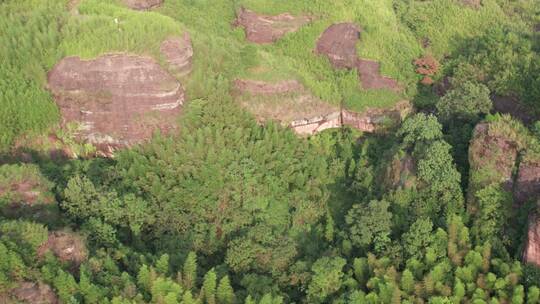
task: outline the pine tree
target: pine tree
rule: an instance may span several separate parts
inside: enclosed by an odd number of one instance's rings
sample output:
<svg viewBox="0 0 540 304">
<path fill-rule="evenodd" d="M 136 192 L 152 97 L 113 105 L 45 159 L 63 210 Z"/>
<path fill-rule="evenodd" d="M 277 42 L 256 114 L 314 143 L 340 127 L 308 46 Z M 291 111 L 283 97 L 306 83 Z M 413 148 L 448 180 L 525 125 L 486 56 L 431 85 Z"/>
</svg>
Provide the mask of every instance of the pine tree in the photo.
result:
<svg viewBox="0 0 540 304">
<path fill-rule="evenodd" d="M 142 265 L 137 276 L 137 282 L 140 288 L 141 288 L 147 292 L 150 292 L 152 284 L 152 279 L 147 265 Z"/>
<path fill-rule="evenodd" d="M 183 284 L 186 289 L 191 290 L 194 288 L 197 280 L 197 258 L 195 253 L 194 252 L 190 252 L 187 257 L 184 263 L 183 268 Z"/>
<path fill-rule="evenodd" d="M 215 272 L 212 268 L 204 277 L 203 285 L 202 290 L 201 290 L 204 296 L 203 298 L 204 298 L 207 304 L 216 304 L 216 298 L 215 300 L 216 292 L 216 283 L 217 277 Z"/>
<path fill-rule="evenodd" d="M 169 271 L 169 255 L 167 254 L 163 254 L 156 263 L 156 268 L 157 272 L 163 275 L 167 275 Z"/>
<path fill-rule="evenodd" d="M 197 303 L 194 299 L 190 291 L 189 290 L 185 292 L 182 298 L 182 304 L 195 304 Z"/>
<path fill-rule="evenodd" d="M 231 304 L 235 303 L 235 296 L 234 291 L 230 284 L 230 280 L 229 280 L 228 276 L 226 276 L 220 279 L 217 290 L 217 295 L 218 303 L 221 304 Z"/>
<path fill-rule="evenodd" d="M 401 280 L 401 286 L 402 290 L 408 294 L 412 294 L 414 290 L 414 283 L 415 285 L 414 277 L 411 271 L 407 269 L 405 269 L 402 275 Z"/>
</svg>

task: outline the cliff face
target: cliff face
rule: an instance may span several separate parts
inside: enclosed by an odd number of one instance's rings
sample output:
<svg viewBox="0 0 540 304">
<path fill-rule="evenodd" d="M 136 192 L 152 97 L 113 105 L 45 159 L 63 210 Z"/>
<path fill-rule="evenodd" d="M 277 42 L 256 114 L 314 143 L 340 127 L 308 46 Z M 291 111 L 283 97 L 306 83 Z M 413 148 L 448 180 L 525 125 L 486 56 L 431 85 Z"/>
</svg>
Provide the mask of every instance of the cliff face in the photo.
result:
<svg viewBox="0 0 540 304">
<path fill-rule="evenodd" d="M 347 126 L 365 132 L 374 132 L 383 127 L 389 122 L 400 122 L 412 109 L 411 104 L 407 101 L 398 102 L 394 107 L 383 109 L 369 108 L 362 112 L 355 112 L 331 105 L 320 100 L 308 92 L 301 83 L 295 80 L 285 80 L 272 83 L 268 82 L 240 79 L 235 81 L 236 98 L 244 108 L 255 115 L 259 121 L 273 120 L 278 121 L 294 130 L 299 135 L 312 135 L 327 129 Z"/>
<path fill-rule="evenodd" d="M 179 112 L 184 101 L 184 89 L 177 80 L 161 68 L 153 58 L 121 54 L 111 54 L 101 56 L 92 60 L 82 60 L 77 57 L 67 57 L 60 61 L 50 72 L 48 76 L 48 84 L 60 109 L 64 123 L 75 123 L 79 125 L 79 139 L 95 144 L 105 150 L 109 150 L 113 147 L 128 146 L 149 139 L 154 131 L 158 129 L 167 132 L 174 128 L 174 119 Z"/>
<path fill-rule="evenodd" d="M 527 236 L 527 241 L 524 247 L 523 261 L 526 263 L 531 263 L 536 265 L 540 267 L 540 216 L 536 214 L 530 217 L 529 222 L 529 226 Z"/>
<path fill-rule="evenodd" d="M 513 197 L 513 208 L 523 208 L 523 203 L 540 200 L 540 157 L 528 131 L 520 124 L 510 119 L 508 115 L 497 121 L 480 123 L 476 126 L 469 149 L 469 161 L 471 170 L 468 194 L 468 206 L 470 214 L 475 214 L 478 209 L 475 197 L 477 191 L 489 185 L 498 184 Z M 540 217 L 534 212 L 530 217 L 526 243 L 524 247 L 523 261 L 540 265 Z"/>
<path fill-rule="evenodd" d="M 266 44 L 274 42 L 288 33 L 296 31 L 302 26 L 310 22 L 311 18 L 304 16 L 294 16 L 288 13 L 279 14 L 274 16 L 258 14 L 242 7 L 237 14 L 237 19 L 234 25 L 243 27 L 248 41 L 259 44 Z"/>
</svg>

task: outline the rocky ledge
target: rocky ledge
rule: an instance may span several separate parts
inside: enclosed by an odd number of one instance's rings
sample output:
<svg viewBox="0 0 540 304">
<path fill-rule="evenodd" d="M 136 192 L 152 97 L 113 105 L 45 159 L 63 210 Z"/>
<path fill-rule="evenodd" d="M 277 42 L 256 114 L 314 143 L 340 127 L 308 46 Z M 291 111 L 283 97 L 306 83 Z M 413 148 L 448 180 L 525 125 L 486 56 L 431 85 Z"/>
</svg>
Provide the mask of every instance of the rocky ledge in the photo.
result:
<svg viewBox="0 0 540 304">
<path fill-rule="evenodd" d="M 110 151 L 117 147 L 128 146 L 149 139 L 154 131 L 159 130 L 167 132 L 175 128 L 175 118 L 179 113 L 185 97 L 184 90 L 181 84 L 169 74 L 152 58 L 122 54 L 107 54 L 91 60 L 83 60 L 78 57 L 69 57 L 62 59 L 48 74 L 48 85 L 60 109 L 64 123 L 74 123 L 78 125 L 78 137 L 82 140 L 97 145 L 101 150 Z"/>
</svg>

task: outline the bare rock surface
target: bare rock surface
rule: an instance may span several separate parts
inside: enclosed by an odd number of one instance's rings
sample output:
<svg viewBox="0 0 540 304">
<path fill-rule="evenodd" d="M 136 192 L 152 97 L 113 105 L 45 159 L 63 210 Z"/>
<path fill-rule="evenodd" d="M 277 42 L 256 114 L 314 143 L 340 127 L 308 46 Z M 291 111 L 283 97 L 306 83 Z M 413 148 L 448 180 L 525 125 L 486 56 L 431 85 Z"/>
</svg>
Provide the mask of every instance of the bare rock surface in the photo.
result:
<svg viewBox="0 0 540 304">
<path fill-rule="evenodd" d="M 170 67 L 173 72 L 179 76 L 184 76 L 190 73 L 192 69 L 193 57 L 193 49 L 189 33 L 186 32 L 183 37 L 171 37 L 162 42 L 160 50 Z"/>
<path fill-rule="evenodd" d="M 528 107 L 520 101 L 517 97 L 507 96 L 492 96 L 493 106 L 493 110 L 498 113 L 509 114 L 514 117 L 526 124 L 532 123 L 539 118 L 538 116 L 533 114 L 533 110 Z"/>
<path fill-rule="evenodd" d="M 274 120 L 288 126 L 293 129 L 296 133 L 306 135 L 314 134 L 328 128 L 340 127 L 340 117 L 339 108 L 322 101 L 313 95 L 299 82 L 295 80 L 286 80 L 271 82 L 252 80 L 239 79 L 234 82 L 237 99 L 243 107 L 256 116 L 259 121 Z"/>
<path fill-rule="evenodd" d="M 275 82 L 270 82 L 240 79 L 235 81 L 235 90 L 240 93 L 236 95 L 241 105 L 256 116 L 259 121 L 273 120 L 279 121 L 293 129 L 296 133 L 304 135 L 311 135 L 330 128 L 338 128 L 345 125 L 366 132 L 374 132 L 382 127 L 386 120 L 399 121 L 413 109 L 409 101 L 401 101 L 393 107 L 385 109 L 370 108 L 360 113 L 353 112 L 320 100 L 314 96 L 299 82 L 295 80 L 286 80 Z"/>
<path fill-rule="evenodd" d="M 336 68 L 346 68 L 350 69 L 357 68 L 362 87 L 365 89 L 388 89 L 396 91 L 400 91 L 401 87 L 394 79 L 381 75 L 380 70 L 380 65 L 378 62 L 358 57 L 357 52 L 356 45 L 360 37 L 362 29 L 353 23 L 341 23 L 334 24 L 329 27 L 323 32 L 318 41 L 316 47 L 316 52 L 327 57 L 331 63 Z"/>
<path fill-rule="evenodd" d="M 356 67 L 358 59 L 356 48 L 356 44 L 360 38 L 361 28 L 352 23 L 341 23 L 337 24 L 333 24 L 325 30 L 319 39 L 316 46 L 316 53 L 327 56 L 334 67 L 339 68 L 347 68 L 351 69 Z"/>
<path fill-rule="evenodd" d="M 524 263 L 530 263 L 534 264 L 540 268 L 540 216 L 536 215 L 532 215 L 529 220 L 529 226 L 527 234 L 527 240 L 524 247 L 523 258 Z"/>
<path fill-rule="evenodd" d="M 86 260 L 88 253 L 83 239 L 78 235 L 74 233 L 63 231 L 55 231 L 49 233 L 47 242 L 42 245 L 37 252 L 40 257 L 48 251 L 50 251 L 62 261 L 71 263 L 72 266 L 77 267 L 84 261 Z"/>
<path fill-rule="evenodd" d="M 525 157 L 525 159 L 521 161 L 515 183 L 514 190 L 514 197 L 515 203 L 520 204 L 524 203 L 529 200 L 536 199 L 540 198 L 540 158 L 537 157 L 533 158 Z"/>
<path fill-rule="evenodd" d="M 41 283 L 27 282 L 21 282 L 18 287 L 14 288 L 11 292 L 12 296 L 18 301 L 23 303 L 36 304 L 54 304 L 58 303 L 58 299 L 56 295 L 50 286 L 46 284 Z"/>
<path fill-rule="evenodd" d="M 244 28 L 247 40 L 254 43 L 261 44 L 266 44 L 274 42 L 284 36 L 285 34 L 297 31 L 302 26 L 310 22 L 311 18 L 304 16 L 294 16 L 288 13 L 285 13 L 273 16 L 260 14 L 244 8 L 241 8 L 237 14 L 237 18 L 235 22 L 235 26 L 240 26 Z"/>
<path fill-rule="evenodd" d="M 110 150 L 114 147 L 128 146 L 149 139 L 154 131 L 158 129 L 166 133 L 175 127 L 174 120 L 179 113 L 184 100 L 184 91 L 180 83 L 173 77 L 161 68 L 153 58 L 122 54 L 107 54 L 92 60 L 83 60 L 78 57 L 65 57 L 48 74 L 48 84 L 58 105 L 65 123 L 75 123 L 79 125 L 79 138 L 83 140 L 94 144 L 104 150 Z"/>
<path fill-rule="evenodd" d="M 146 10 L 154 8 L 159 6 L 162 4 L 163 0 L 123 0 L 124 3 L 129 7 L 136 10 Z"/>
<path fill-rule="evenodd" d="M 502 136 L 496 132 L 495 128 L 490 123 L 480 123 L 475 128 L 469 149 L 469 161 L 472 172 L 480 172 L 481 170 L 486 173 L 481 175 L 483 180 L 477 181 L 478 186 L 484 186 L 491 183 L 500 183 L 506 191 L 511 191 L 513 187 L 513 175 L 519 150 L 519 146 L 517 142 L 509 138 Z M 475 191 L 469 191 L 471 194 Z"/>
<path fill-rule="evenodd" d="M 369 108 L 362 112 L 356 112 L 344 109 L 342 111 L 343 125 L 349 126 L 356 129 L 366 132 L 373 132 L 382 127 L 386 121 L 390 120 L 395 122 L 399 122 L 412 111 L 412 106 L 409 101 L 405 100 L 396 103 L 392 108 Z"/>
</svg>

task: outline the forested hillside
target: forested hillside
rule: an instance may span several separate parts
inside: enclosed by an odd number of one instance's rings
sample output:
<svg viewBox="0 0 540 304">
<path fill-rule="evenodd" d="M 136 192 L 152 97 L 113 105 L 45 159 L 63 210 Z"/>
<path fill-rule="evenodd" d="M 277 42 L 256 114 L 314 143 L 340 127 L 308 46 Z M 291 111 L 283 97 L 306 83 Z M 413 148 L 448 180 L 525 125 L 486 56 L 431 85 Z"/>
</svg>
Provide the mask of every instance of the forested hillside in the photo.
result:
<svg viewBox="0 0 540 304">
<path fill-rule="evenodd" d="M 539 304 L 540 293 L 540 1 L 534 0 L 274 0 L 0 0 L 0 303 L 157 303 L 161 304 L 408 303 Z"/>
</svg>

